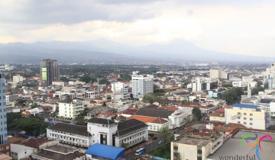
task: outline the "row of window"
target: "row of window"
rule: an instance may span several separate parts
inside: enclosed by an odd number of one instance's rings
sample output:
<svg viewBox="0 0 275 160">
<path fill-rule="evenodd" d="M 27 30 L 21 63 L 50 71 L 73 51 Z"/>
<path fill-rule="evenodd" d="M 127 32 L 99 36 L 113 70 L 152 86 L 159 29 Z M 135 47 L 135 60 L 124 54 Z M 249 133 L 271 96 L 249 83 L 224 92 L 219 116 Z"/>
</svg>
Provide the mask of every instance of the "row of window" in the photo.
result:
<svg viewBox="0 0 275 160">
<path fill-rule="evenodd" d="M 250 122 L 249 125 L 253 126 L 252 125 L 254 124 Z M 248 122 L 243 122 L 244 125 L 248 124 L 246 123 Z M 239 124 L 242 124 L 240 123 L 242 122 L 238 121 Z"/>
<path fill-rule="evenodd" d="M 240 112 L 238 112 L 238 116 L 239 115 L 243 114 Z M 248 114 L 251 116 L 253 116 L 253 113 Z M 242 115 L 247 115 L 247 113 L 242 113 L 244 114 Z"/>
<path fill-rule="evenodd" d="M 52 138 L 62 140 L 69 141 L 75 143 L 83 143 L 87 144 L 87 140 L 79 139 L 81 138 L 76 138 L 68 136 L 59 135 L 59 134 L 50 133 L 49 136 Z"/>
<path fill-rule="evenodd" d="M 247 120 L 247 117 L 243 117 L 244 120 Z M 249 118 L 250 121 L 253 121 L 253 118 Z M 238 117 L 238 119 L 241 119 L 241 117 Z"/>
<path fill-rule="evenodd" d="M 140 131 L 142 132 L 139 132 L 133 135 L 126 138 L 124 138 L 121 140 L 123 143 L 127 143 L 129 140 L 131 143 L 133 138 L 134 140 L 133 144 L 134 143 L 137 143 L 134 141 L 138 141 L 138 142 L 144 138 L 143 136 L 145 133 L 145 131 Z"/>
</svg>

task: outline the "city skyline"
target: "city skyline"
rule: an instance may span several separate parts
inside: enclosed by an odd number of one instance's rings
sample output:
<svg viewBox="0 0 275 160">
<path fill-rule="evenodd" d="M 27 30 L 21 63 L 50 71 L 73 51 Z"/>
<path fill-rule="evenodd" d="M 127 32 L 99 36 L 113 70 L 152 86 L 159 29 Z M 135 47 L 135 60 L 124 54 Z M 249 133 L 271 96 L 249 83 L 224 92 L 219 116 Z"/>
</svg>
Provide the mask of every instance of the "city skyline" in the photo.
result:
<svg viewBox="0 0 275 160">
<path fill-rule="evenodd" d="M 238 55 L 274 57 L 273 45 L 275 36 L 273 29 L 275 25 L 271 20 L 274 19 L 275 11 L 273 10 L 275 3 L 270 0 L 265 0 L 260 2 L 255 0 L 251 1 L 244 0 L 238 1 L 225 1 L 209 0 L 205 1 L 199 0 L 194 2 L 189 0 L 184 1 L 174 0 L 128 1 L 130 0 L 110 1 L 89 0 L 75 1 L 67 1 L 61 0 L 43 1 L 25 0 L 17 1 L 12 0 L 0 2 L 0 23 L 1 27 L 0 34 L 0 42 L 2 46 L 11 43 L 20 43 L 55 42 L 60 41 L 74 43 L 90 43 L 100 48 L 105 51 L 114 44 L 126 48 L 149 48 L 155 51 L 154 53 L 142 53 L 158 55 L 157 47 L 162 45 L 175 48 L 185 45 L 190 46 L 195 46 L 203 50 L 214 52 L 223 55 L 230 53 Z M 181 55 L 191 54 L 197 50 L 192 50 L 187 53 L 183 51 L 187 50 L 183 47 Z M 130 52 L 128 55 L 133 55 L 140 54 Z M 120 48 L 116 46 L 118 50 L 118 53 Z M 183 42 L 178 44 L 178 41 Z"/>
</svg>

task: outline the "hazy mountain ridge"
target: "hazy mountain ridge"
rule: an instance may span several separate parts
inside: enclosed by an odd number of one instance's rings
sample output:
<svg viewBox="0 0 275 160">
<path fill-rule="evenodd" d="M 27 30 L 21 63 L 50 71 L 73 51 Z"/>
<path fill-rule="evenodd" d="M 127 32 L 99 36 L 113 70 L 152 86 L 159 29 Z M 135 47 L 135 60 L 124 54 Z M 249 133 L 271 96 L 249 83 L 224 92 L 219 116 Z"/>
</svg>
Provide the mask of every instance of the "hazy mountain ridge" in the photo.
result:
<svg viewBox="0 0 275 160">
<path fill-rule="evenodd" d="M 166 63 L 170 64 L 173 63 L 180 64 L 189 61 L 207 62 L 211 61 L 224 62 L 266 62 L 271 62 L 275 60 L 275 58 L 246 56 L 240 55 L 215 52 L 202 49 L 186 41 L 177 41 L 172 43 L 160 45 L 151 45 L 139 47 L 135 46 L 128 46 L 106 41 L 99 41 L 95 42 L 48 42 L 26 43 L 20 43 L 0 44 L 0 63 L 20 63 L 24 64 L 29 63 L 33 63 L 37 64 L 42 58 L 54 58 L 63 63 L 75 63 L 98 64 L 146 64 L 150 63 L 154 64 L 158 63 L 162 64 Z"/>
</svg>

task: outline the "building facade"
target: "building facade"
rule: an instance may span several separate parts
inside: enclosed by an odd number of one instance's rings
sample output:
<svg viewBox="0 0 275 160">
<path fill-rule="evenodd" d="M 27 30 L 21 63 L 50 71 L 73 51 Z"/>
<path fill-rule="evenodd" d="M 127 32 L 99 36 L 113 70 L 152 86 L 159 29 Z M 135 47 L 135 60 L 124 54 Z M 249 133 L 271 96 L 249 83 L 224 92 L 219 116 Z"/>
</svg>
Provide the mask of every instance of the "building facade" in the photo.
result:
<svg viewBox="0 0 275 160">
<path fill-rule="evenodd" d="M 264 130 L 269 127 L 270 121 L 270 116 L 268 112 L 259 108 L 255 105 L 245 104 L 236 104 L 231 108 L 225 108 L 225 120 L 226 124 L 232 123 L 239 124 L 240 124 L 248 128 L 255 129 Z"/>
<path fill-rule="evenodd" d="M 86 148 L 93 144 L 101 144 L 113 146 L 126 148 L 148 140 L 148 132 L 147 125 L 142 122 L 135 120 L 128 120 L 121 122 L 117 123 L 111 120 L 98 118 L 93 118 L 88 122 L 87 126 L 83 126 L 61 123 L 54 124 L 47 128 L 47 138 L 53 140 L 57 140 L 62 143 L 70 145 L 75 146 Z"/>
<path fill-rule="evenodd" d="M 42 84 L 46 86 L 51 85 L 53 81 L 58 81 L 59 79 L 59 68 L 57 60 L 49 59 L 44 59 L 41 61 L 40 68 L 40 77 L 42 81 Z"/>
<path fill-rule="evenodd" d="M 112 96 L 114 100 L 127 99 L 131 98 L 130 97 L 130 94 L 128 85 L 124 84 L 126 83 L 118 82 L 115 82 L 111 83 Z"/>
<path fill-rule="evenodd" d="M 83 147 L 88 147 L 92 144 L 93 144 L 91 136 L 87 131 L 87 127 L 85 126 L 75 125 L 63 123 L 59 123 L 52 125 L 47 128 L 47 138 L 51 140 L 57 140 L 62 143 L 74 146 Z"/>
<path fill-rule="evenodd" d="M 183 137 L 177 141 L 175 141 L 171 142 L 171 160 L 207 160 L 207 157 L 217 151 L 223 144 L 224 138 L 223 134 L 218 134 L 210 137 L 206 136 L 200 136 L 196 135 L 196 136 Z"/>
<path fill-rule="evenodd" d="M 59 108 L 58 116 L 61 117 L 65 118 L 72 119 L 76 118 L 84 109 L 85 108 L 83 103 L 80 101 L 75 99 L 70 102 L 59 102 L 58 106 Z"/>
<path fill-rule="evenodd" d="M 224 71 L 220 69 L 210 69 L 209 73 L 209 77 L 212 79 L 228 79 L 228 74 Z"/>
<path fill-rule="evenodd" d="M 153 93 L 153 75 L 139 75 L 138 72 L 133 72 L 132 79 L 132 93 L 134 98 L 143 98 L 143 96 L 149 93 Z"/>
<path fill-rule="evenodd" d="M 5 91 L 6 81 L 4 77 L 1 73 L 0 71 L 0 144 L 5 144 L 7 141 L 7 126 L 6 109 L 6 100 Z"/>
</svg>

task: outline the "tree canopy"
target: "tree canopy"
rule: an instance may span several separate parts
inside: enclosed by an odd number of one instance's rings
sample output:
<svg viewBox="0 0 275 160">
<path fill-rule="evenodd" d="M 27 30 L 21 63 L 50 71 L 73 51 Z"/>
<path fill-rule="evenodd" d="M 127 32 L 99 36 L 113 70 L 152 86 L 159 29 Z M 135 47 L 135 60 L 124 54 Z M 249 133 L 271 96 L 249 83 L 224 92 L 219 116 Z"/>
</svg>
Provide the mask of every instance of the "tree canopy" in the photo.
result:
<svg viewBox="0 0 275 160">
<path fill-rule="evenodd" d="M 46 132 L 47 124 L 42 118 L 37 117 L 33 116 L 26 118 L 27 117 L 22 117 L 20 113 L 8 113 L 7 116 L 8 131 L 24 131 L 28 134 L 34 136 L 38 136 Z"/>
<path fill-rule="evenodd" d="M 200 109 L 196 107 L 194 108 L 193 108 L 192 112 L 193 120 L 200 121 L 202 117 L 202 114 Z"/>
<path fill-rule="evenodd" d="M 230 89 L 225 91 L 222 95 L 222 99 L 224 99 L 225 100 L 227 104 L 231 105 L 235 103 L 239 103 L 241 100 L 241 96 L 243 93 L 243 92 L 242 88 L 236 88 L 234 87 Z"/>
</svg>

